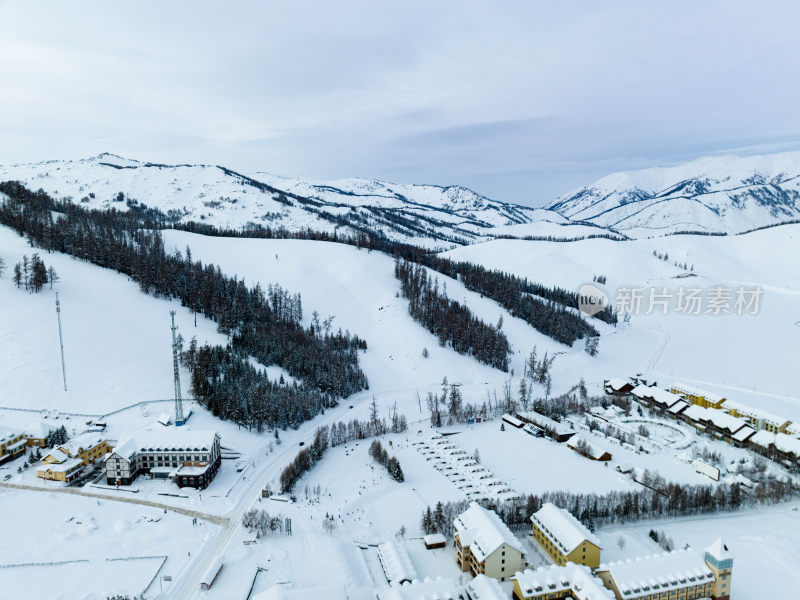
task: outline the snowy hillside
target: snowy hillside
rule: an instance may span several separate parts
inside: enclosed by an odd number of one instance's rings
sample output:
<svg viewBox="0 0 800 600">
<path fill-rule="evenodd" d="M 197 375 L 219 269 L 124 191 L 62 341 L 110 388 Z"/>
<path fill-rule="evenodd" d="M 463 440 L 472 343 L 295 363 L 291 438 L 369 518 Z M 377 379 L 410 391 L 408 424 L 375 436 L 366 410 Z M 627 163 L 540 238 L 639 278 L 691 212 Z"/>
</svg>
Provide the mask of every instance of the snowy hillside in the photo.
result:
<svg viewBox="0 0 800 600">
<path fill-rule="evenodd" d="M 563 196 L 547 207 L 572 220 L 587 221 L 640 237 L 658 235 L 683 230 L 736 233 L 779 222 L 800 218 L 800 151 L 742 158 L 737 156 L 705 157 L 683 165 L 611 174 L 590 185 Z"/>
<path fill-rule="evenodd" d="M 430 246 L 452 246 L 507 233 L 493 229 L 541 222 L 552 227 L 567 225 L 558 235 L 575 237 L 567 220 L 556 212 L 495 201 L 460 186 L 443 187 L 428 185 L 394 184 L 366 179 L 350 179 L 329 183 L 315 183 L 279 177 L 262 172 L 246 175 L 221 166 L 205 165 L 166 165 L 141 162 L 109 154 L 103 154 L 86 159 L 0 166 L 0 180 L 19 180 L 32 189 L 42 189 L 56 197 L 71 197 L 74 202 L 93 208 L 156 208 L 176 221 L 199 221 L 222 227 L 238 228 L 258 225 L 295 231 L 305 229 L 349 234 L 365 230 L 381 233 L 392 239 Z"/>
<path fill-rule="evenodd" d="M 591 283 L 594 276 L 604 275 L 607 279 L 604 289 L 614 303 L 619 289 L 640 288 L 645 299 L 641 311 L 646 313 L 650 290 L 665 290 L 674 295 L 681 287 L 707 290 L 719 286 L 735 290 L 740 286 L 761 286 L 763 290 L 758 315 L 693 315 L 655 312 L 632 316 L 630 324 L 620 323 L 614 334 L 603 336 L 599 359 L 585 366 L 572 365 L 572 357 L 559 357 L 554 368 L 557 376 L 579 369 L 589 382 L 603 378 L 602 369 L 621 368 L 651 373 L 657 381 L 667 383 L 679 377 L 757 406 L 800 420 L 800 406 L 793 379 L 800 309 L 800 268 L 793 259 L 800 234 L 800 224 L 781 226 L 737 236 L 673 236 L 617 242 L 604 239 L 592 239 L 569 243 L 513 240 L 496 240 L 452 250 L 444 254 L 455 260 L 466 260 L 549 284 L 577 290 L 582 284 Z M 670 256 L 668 260 L 659 260 L 653 253 Z M 688 265 L 693 271 L 676 266 L 675 262 Z"/>
</svg>

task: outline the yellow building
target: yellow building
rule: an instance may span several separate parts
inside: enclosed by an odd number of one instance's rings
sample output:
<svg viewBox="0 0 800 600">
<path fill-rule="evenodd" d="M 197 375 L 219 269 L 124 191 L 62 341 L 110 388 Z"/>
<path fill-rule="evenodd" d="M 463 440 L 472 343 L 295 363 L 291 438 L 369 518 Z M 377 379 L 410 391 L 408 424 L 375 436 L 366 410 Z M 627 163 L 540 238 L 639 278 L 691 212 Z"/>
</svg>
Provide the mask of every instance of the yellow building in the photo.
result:
<svg viewBox="0 0 800 600">
<path fill-rule="evenodd" d="M 578 598 L 582 600 L 614 600 L 614 594 L 603 586 L 603 582 L 592 574 L 591 570 L 585 566 L 569 563 L 564 566 L 554 566 L 544 567 L 534 570 L 526 570 L 516 575 L 514 579 L 513 596 L 514 600 L 562 600 Z"/>
<path fill-rule="evenodd" d="M 25 428 L 24 436 L 27 446 L 37 446 L 43 449 L 47 444 L 47 438 L 51 432 L 51 428 L 47 424 L 42 421 L 34 421 Z"/>
<path fill-rule="evenodd" d="M 726 401 L 725 405 L 722 409 L 732 416 L 744 419 L 757 431 L 765 430 L 771 433 L 786 433 L 792 422 L 784 417 L 759 409 L 733 401 Z"/>
<path fill-rule="evenodd" d="M 707 408 L 721 409 L 723 404 L 726 402 L 726 398 L 720 395 L 716 394 L 697 388 L 680 383 L 673 383 L 670 389 L 670 393 L 681 395 L 689 402 Z"/>
<path fill-rule="evenodd" d="M 64 482 L 70 482 L 79 476 L 83 472 L 84 464 L 82 460 L 69 458 L 60 462 L 56 462 L 51 458 L 51 462 L 43 462 L 37 469 L 37 476 L 43 479 Z"/>
<path fill-rule="evenodd" d="M 80 435 L 57 448 L 64 452 L 71 458 L 78 458 L 86 465 L 95 463 L 97 460 L 113 450 L 112 445 L 104 438 L 93 433 L 88 433 Z"/>
<path fill-rule="evenodd" d="M 714 600 L 729 600 L 731 583 L 732 557 L 720 538 L 702 553 L 691 550 L 683 550 L 601 565 L 594 573 L 614 595 L 617 600 L 648 600 L 666 598 L 673 600 L 690 600 L 710 598 Z"/>
<path fill-rule="evenodd" d="M 25 443 L 23 433 L 16 430 L 5 428 L 0 428 L 0 463 L 14 459 L 25 453 Z"/>
<path fill-rule="evenodd" d="M 557 565 L 564 566 L 569 562 L 594 568 L 599 566 L 602 547 L 597 537 L 593 534 L 569 512 L 559 508 L 551 503 L 545 503 L 542 508 L 531 516 L 533 538 L 553 560 Z"/>
<path fill-rule="evenodd" d="M 482 507 L 473 501 L 467 510 L 455 519 L 454 524 L 455 531 L 454 544 L 457 551 L 457 561 L 462 571 L 468 571 L 473 575 L 482 574 L 503 581 L 512 576 L 527 565 L 525 552 L 521 543 L 495 513 Z"/>
</svg>

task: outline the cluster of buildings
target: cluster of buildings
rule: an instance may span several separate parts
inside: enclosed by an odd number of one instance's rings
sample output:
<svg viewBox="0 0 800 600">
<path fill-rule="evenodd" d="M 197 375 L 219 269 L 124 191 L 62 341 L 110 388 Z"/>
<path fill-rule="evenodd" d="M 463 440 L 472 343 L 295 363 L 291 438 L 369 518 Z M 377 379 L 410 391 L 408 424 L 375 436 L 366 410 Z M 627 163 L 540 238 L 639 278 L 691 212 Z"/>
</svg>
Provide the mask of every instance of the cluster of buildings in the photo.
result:
<svg viewBox="0 0 800 600">
<path fill-rule="evenodd" d="M 84 433 L 63 444 L 58 445 L 44 455 L 40 464 L 37 468 L 37 476 L 43 479 L 65 482 L 70 482 L 81 476 L 87 466 L 96 464 L 104 458 L 112 449 L 112 444 L 105 436 L 94 433 Z"/>
<path fill-rule="evenodd" d="M 179 487 L 205 488 L 213 479 L 221 464 L 220 436 L 212 431 L 194 431 L 160 426 L 157 430 L 145 430 L 116 443 L 100 431 L 85 432 L 63 443 L 58 443 L 46 450 L 36 468 L 36 475 L 42 479 L 70 483 L 84 475 L 95 465 L 103 465 L 108 485 L 130 485 L 139 474 L 147 473 L 154 478 L 172 479 Z M 46 424 L 38 421 L 23 430 L 0 428 L 0 464 L 24 455 L 27 447 L 45 448 L 52 438 L 53 429 Z"/>
<path fill-rule="evenodd" d="M 477 577 L 487 577 L 499 581 L 513 581 L 513 596 L 515 600 L 693 600 L 698 599 L 729 600 L 733 557 L 720 539 L 703 551 L 687 549 L 609 563 L 601 563 L 602 548 L 599 539 L 567 511 L 549 503 L 531 516 L 533 540 L 550 558 L 555 565 L 534 569 L 526 569 L 528 563 L 524 547 L 494 512 L 473 503 L 454 522 L 455 533 L 454 542 L 459 566 Z"/>
<path fill-rule="evenodd" d="M 617 396 L 627 396 L 635 399 L 641 404 L 674 420 L 683 421 L 698 430 L 737 447 L 748 448 L 792 469 L 800 468 L 800 424 L 793 424 L 790 419 L 728 399 L 723 396 L 681 383 L 673 383 L 668 391 L 652 385 L 646 385 L 620 379 L 605 380 L 605 393 Z"/>
</svg>

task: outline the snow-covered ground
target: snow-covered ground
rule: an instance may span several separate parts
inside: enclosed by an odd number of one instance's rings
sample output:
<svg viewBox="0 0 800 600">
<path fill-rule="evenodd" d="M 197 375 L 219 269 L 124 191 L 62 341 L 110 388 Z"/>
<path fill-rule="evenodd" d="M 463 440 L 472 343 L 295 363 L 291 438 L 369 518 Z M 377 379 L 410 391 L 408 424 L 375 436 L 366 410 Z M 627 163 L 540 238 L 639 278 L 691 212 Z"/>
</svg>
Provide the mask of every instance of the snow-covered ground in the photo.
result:
<svg viewBox="0 0 800 600">
<path fill-rule="evenodd" d="M 642 310 L 647 311 L 651 288 L 673 294 L 668 314 L 639 314 L 601 338 L 599 359 L 580 365 L 577 355 L 559 356 L 554 366 L 554 381 L 575 380 L 569 374 L 579 373 L 594 384 L 616 371 L 623 376 L 643 371 L 666 387 L 674 380 L 684 380 L 796 420 L 800 420 L 800 400 L 794 376 L 800 330 L 796 325 L 800 311 L 800 265 L 790 257 L 796 254 L 800 225 L 789 225 L 734 237 L 680 236 L 621 242 L 599 239 L 568 243 L 498 240 L 455 249 L 446 253 L 450 258 L 475 262 L 490 268 L 512 272 L 540 282 L 577 291 L 583 283 L 591 283 L 595 274 L 608 277 L 604 288 L 613 303 L 620 288 L 643 289 Z M 720 285 L 735 290 L 742 286 L 762 286 L 758 315 L 686 315 L 673 312 L 677 292 L 680 287 L 707 290 Z M 695 266 L 690 273 L 675 266 L 674 261 Z M 670 256 L 667 262 L 653 256 L 653 251 Z"/>
<path fill-rule="evenodd" d="M 4 543 L 0 549 L 0 595 L 9 598 L 38 598 L 42 600 L 89 598 L 99 600 L 116 593 L 134 595 L 144 592 L 156 574 L 177 576 L 188 566 L 191 552 L 217 532 L 217 526 L 201 520 L 195 525 L 190 517 L 149 507 L 76 496 L 69 494 L 0 489 L 0 503 L 4 516 L 2 529 Z M 158 592 L 159 584 L 156 580 L 149 592 Z"/>
<path fill-rule="evenodd" d="M 224 343 L 225 337 L 216 332 L 216 324 L 198 315 L 196 328 L 193 314 L 178 303 L 159 299 L 141 293 L 137 284 L 116 273 L 58 253 L 39 253 L 45 264 L 55 268 L 61 279 L 52 290 L 47 287 L 37 295 L 14 287 L 10 275 L 15 264 L 36 251 L 10 229 L 0 226 L 0 255 L 6 263 L 8 272 L 0 280 L 0 348 L 14 348 L 4 353 L 0 366 L 0 406 L 7 407 L 58 410 L 89 414 L 102 414 L 145 400 L 173 398 L 173 377 L 170 320 L 170 310 L 176 310 L 176 323 L 186 340 L 195 335 L 200 342 Z M 60 300 L 68 392 L 63 388 L 55 296 L 57 290 Z M 184 385 L 188 389 L 188 372 L 184 371 Z"/>
<path fill-rule="evenodd" d="M 797 567 L 800 562 L 800 548 L 796 542 L 800 537 L 800 514 L 797 503 L 733 514 L 705 515 L 699 517 L 652 521 L 620 527 L 606 527 L 597 531 L 603 545 L 603 561 L 619 560 L 663 552 L 648 536 L 649 530 L 664 531 L 674 542 L 677 549 L 689 544 L 693 549 L 704 549 L 721 536 L 734 556 L 734 564 L 731 587 L 733 600 L 753 600 L 761 598 L 796 598 L 800 580 Z M 626 540 L 621 550 L 617 542 L 621 535 Z"/>
</svg>

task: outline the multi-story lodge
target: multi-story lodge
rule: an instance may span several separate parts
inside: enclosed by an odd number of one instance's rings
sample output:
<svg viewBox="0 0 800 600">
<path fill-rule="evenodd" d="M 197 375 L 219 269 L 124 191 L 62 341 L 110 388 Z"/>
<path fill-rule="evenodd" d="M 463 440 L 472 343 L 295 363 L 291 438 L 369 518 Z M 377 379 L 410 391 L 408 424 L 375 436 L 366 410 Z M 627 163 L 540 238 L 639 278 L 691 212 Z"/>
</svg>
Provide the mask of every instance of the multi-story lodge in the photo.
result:
<svg viewBox="0 0 800 600">
<path fill-rule="evenodd" d="M 593 575 L 589 567 L 570 563 L 564 566 L 556 566 L 542 567 L 517 573 L 514 579 L 513 596 L 514 600 L 572 600 L 576 598 L 583 600 L 614 600 L 613 592 L 605 588 L 602 581 Z"/>
<path fill-rule="evenodd" d="M 692 404 L 700 405 L 704 408 L 709 408 L 720 409 L 727 399 L 719 394 L 712 393 L 695 387 L 680 383 L 673 383 L 670 390 L 671 393 L 683 396 L 686 400 Z"/>
<path fill-rule="evenodd" d="M 533 538 L 558 565 L 564 566 L 569 562 L 594 568 L 600 564 L 601 547 L 599 539 L 593 534 L 569 512 L 559 508 L 551 503 L 545 503 L 542 508 L 531 516 Z"/>
<path fill-rule="evenodd" d="M 22 432 L 4 427 L 0 429 L 0 464 L 12 460 L 16 458 L 25 452 L 26 443 Z"/>
<path fill-rule="evenodd" d="M 758 431 L 765 430 L 771 433 L 786 433 L 792 421 L 759 408 L 754 408 L 731 400 L 727 400 L 722 409 L 732 416 L 745 419 L 751 427 Z"/>
<path fill-rule="evenodd" d="M 648 600 L 666 598 L 673 600 L 690 600 L 710 598 L 714 600 L 729 600 L 731 586 L 732 556 L 722 541 L 720 538 L 703 552 L 688 550 L 682 550 L 601 565 L 595 573 L 607 588 L 612 590 L 617 600 Z"/>
<path fill-rule="evenodd" d="M 483 574 L 503 581 L 525 567 L 527 563 L 524 549 L 521 543 L 501 520 L 496 513 L 472 502 L 467 510 L 456 518 L 454 522 L 455 531 L 454 542 L 457 552 L 457 559 L 462 571 L 469 571 L 473 575 Z"/>
<path fill-rule="evenodd" d="M 165 429 L 157 431 L 146 431 L 138 433 L 121 442 L 106 461 L 106 477 L 109 485 L 129 485 L 142 472 L 147 473 L 156 478 L 171 478 L 181 487 L 192 487 L 204 489 L 213 479 L 221 463 L 220 436 L 213 431 L 194 431 L 179 429 Z"/>
</svg>

